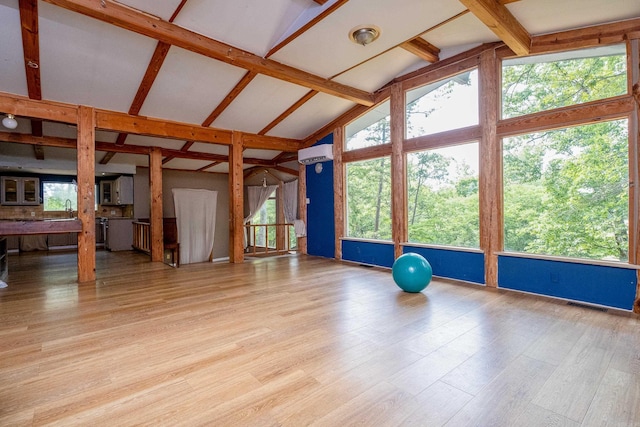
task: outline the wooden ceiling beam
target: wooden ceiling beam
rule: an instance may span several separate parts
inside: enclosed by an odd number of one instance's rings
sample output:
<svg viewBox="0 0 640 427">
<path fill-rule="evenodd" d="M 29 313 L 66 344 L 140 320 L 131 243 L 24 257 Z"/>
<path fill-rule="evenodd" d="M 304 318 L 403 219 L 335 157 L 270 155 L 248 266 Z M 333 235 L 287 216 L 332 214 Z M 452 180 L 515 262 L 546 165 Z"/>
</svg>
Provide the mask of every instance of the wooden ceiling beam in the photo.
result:
<svg viewBox="0 0 640 427">
<path fill-rule="evenodd" d="M 491 30 L 508 46 L 519 56 L 529 55 L 531 47 L 531 36 L 528 32 L 503 4 L 495 0 L 459 0 L 463 5 Z"/>
<path fill-rule="evenodd" d="M 243 148 L 264 149 L 283 151 L 297 151 L 300 147 L 300 141 L 295 139 L 291 139 L 252 134 L 240 132 L 242 140 L 242 144 Z"/>
<path fill-rule="evenodd" d="M 317 4 L 322 5 L 323 5 L 328 1 L 326 0 L 314 0 Z"/>
<path fill-rule="evenodd" d="M 420 37 L 417 37 L 413 39 L 403 43 L 399 46 L 402 48 L 428 62 L 434 63 L 439 61 L 439 57 L 440 49 L 435 46 L 427 41 Z"/>
<path fill-rule="evenodd" d="M 39 45 L 38 4 L 37 0 L 19 0 L 19 7 L 23 48 L 24 56 L 24 61 L 29 98 L 38 100 L 42 99 L 41 90 L 40 70 Z"/>
<path fill-rule="evenodd" d="M 352 101 L 364 105 L 373 105 L 372 95 L 365 91 L 344 85 L 272 60 L 263 58 L 250 52 L 242 50 L 222 42 L 207 37 L 122 4 L 109 0 L 44 0 L 47 2 L 72 11 L 85 15 L 193 52 L 245 69 Z"/>
<path fill-rule="evenodd" d="M 258 135 L 264 135 L 272 129 L 283 121 L 297 110 L 303 105 L 317 94 L 320 92 L 313 90 L 310 91 L 301 98 L 286 110 L 264 128 L 258 132 Z"/>
<path fill-rule="evenodd" d="M 27 144 L 72 149 L 77 149 L 77 139 L 56 137 L 34 137 L 33 135 L 17 133 L 4 132 L 0 132 L 0 141 L 7 142 Z M 213 162 L 224 163 L 228 162 L 228 156 L 209 153 L 176 150 L 161 148 L 162 155 L 168 157 L 196 160 L 204 160 Z M 107 142 L 96 141 L 95 151 L 131 154 L 148 155 L 152 147 L 131 145 L 127 145 L 119 146 L 113 143 Z M 273 160 L 254 158 L 243 158 L 243 163 L 271 167 L 276 166 Z"/>
<path fill-rule="evenodd" d="M 258 73 L 252 71 L 248 71 L 236 85 L 225 97 L 220 103 L 205 120 L 202 125 L 207 127 L 211 125 L 228 107 L 240 94 L 257 75 Z"/>
</svg>

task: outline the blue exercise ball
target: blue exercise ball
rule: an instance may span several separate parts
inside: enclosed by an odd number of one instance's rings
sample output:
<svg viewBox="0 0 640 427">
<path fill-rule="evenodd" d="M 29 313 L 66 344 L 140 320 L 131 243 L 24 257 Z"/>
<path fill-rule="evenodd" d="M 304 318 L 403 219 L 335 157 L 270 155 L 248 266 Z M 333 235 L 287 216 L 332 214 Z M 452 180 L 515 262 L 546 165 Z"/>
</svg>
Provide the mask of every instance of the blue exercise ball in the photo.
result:
<svg viewBox="0 0 640 427">
<path fill-rule="evenodd" d="M 404 292 L 415 293 L 420 292 L 428 286 L 432 278 L 432 268 L 428 261 L 422 256 L 416 253 L 405 253 L 396 259 L 392 267 L 392 275 L 395 282 Z"/>
</svg>

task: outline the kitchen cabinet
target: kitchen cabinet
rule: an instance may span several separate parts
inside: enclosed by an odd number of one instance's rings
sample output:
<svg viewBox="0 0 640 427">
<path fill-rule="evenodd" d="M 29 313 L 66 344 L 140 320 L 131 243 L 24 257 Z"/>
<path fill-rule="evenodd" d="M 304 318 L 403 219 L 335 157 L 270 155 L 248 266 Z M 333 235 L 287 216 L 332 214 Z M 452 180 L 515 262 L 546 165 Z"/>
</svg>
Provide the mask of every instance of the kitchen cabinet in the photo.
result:
<svg viewBox="0 0 640 427">
<path fill-rule="evenodd" d="M 114 180 L 102 181 L 100 183 L 100 203 L 103 205 L 133 205 L 133 177 L 129 176 L 121 176 Z"/>
<path fill-rule="evenodd" d="M 40 187 L 39 178 L 27 177 L 13 177 L 3 176 L 1 180 L 1 188 L 0 201 L 2 205 L 40 205 Z"/>
<path fill-rule="evenodd" d="M 133 242 L 133 219 L 127 218 L 108 218 L 106 225 L 105 249 L 112 251 L 132 250 Z"/>
</svg>

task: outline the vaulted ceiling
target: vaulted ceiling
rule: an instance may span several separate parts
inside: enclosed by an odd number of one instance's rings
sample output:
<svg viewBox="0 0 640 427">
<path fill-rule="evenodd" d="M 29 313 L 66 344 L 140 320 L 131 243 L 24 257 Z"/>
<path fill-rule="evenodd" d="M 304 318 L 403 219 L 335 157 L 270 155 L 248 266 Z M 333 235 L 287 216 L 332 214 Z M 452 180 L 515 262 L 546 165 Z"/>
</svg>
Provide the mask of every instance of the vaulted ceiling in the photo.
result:
<svg viewBox="0 0 640 427">
<path fill-rule="evenodd" d="M 379 0 L 121 0 L 0 0 L 0 92 L 41 100 L 54 101 L 218 129 L 235 130 L 262 136 L 266 146 L 245 149 L 245 169 L 255 165 L 296 169 L 289 156 L 268 143 L 270 139 L 303 140 L 358 104 L 371 105 L 376 91 L 395 78 L 485 43 L 502 41 L 517 54 L 529 54 L 530 36 L 640 17 L 640 0 Z M 226 173 L 228 146 L 199 141 L 171 139 L 112 132 L 97 131 L 97 139 L 102 143 L 123 146 L 157 146 L 165 149 L 164 168 Z M 0 168 L 16 163 L 35 166 L 75 160 L 74 150 L 55 147 L 2 142 L 0 146 Z M 75 138 L 75 126 L 20 117 L 17 133 L 38 137 Z M 105 168 L 109 165 L 148 165 L 147 155 L 106 151 L 96 152 L 96 160 Z M 382 31 L 378 40 L 364 47 L 349 40 L 350 29 L 361 25 L 374 25 Z M 0 128 L 1 136 L 10 131 Z"/>
</svg>

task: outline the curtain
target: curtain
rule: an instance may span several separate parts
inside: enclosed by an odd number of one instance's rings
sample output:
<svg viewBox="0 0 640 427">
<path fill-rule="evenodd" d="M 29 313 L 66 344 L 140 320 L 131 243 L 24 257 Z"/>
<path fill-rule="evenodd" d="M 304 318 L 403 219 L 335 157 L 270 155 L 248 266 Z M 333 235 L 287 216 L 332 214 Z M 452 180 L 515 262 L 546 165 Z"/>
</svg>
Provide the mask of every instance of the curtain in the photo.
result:
<svg viewBox="0 0 640 427">
<path fill-rule="evenodd" d="M 247 186 L 248 196 L 249 212 L 249 216 L 244 219 L 245 224 L 249 222 L 256 215 L 273 192 L 277 189 L 278 185 L 269 185 L 265 187 L 263 186 Z"/>
<path fill-rule="evenodd" d="M 212 191 L 200 189 L 172 189 L 174 202 L 178 235 L 178 241 L 180 245 L 180 264 L 188 264 L 209 261 L 213 250 L 217 200 L 217 191 Z"/>
<path fill-rule="evenodd" d="M 306 227 L 304 221 L 298 218 L 298 180 L 295 180 L 288 183 L 283 184 L 284 208 L 285 219 L 287 223 L 292 223 L 294 226 L 294 231 L 297 237 L 301 237 L 306 236 Z"/>
</svg>

